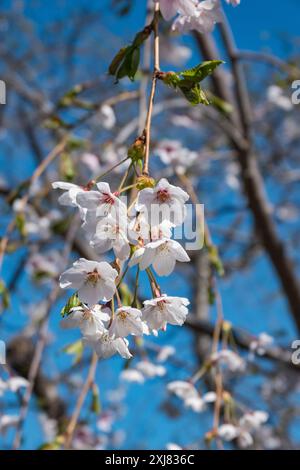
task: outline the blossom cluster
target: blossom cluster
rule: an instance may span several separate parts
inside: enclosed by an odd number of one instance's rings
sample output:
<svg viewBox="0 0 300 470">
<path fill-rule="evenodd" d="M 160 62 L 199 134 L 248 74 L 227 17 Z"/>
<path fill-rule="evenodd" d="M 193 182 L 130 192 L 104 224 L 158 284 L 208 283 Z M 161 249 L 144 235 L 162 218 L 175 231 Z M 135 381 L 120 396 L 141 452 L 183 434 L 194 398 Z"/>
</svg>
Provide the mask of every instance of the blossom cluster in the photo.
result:
<svg viewBox="0 0 300 470">
<path fill-rule="evenodd" d="M 184 33 L 191 30 L 196 30 L 202 33 L 208 33 L 212 31 L 216 23 L 222 21 L 221 0 L 205 0 L 201 1 L 195 0 L 154 0 L 155 2 L 159 1 L 161 13 L 166 20 L 170 20 L 177 15 L 172 27 L 172 29 L 181 33 Z M 226 0 L 226 2 L 234 6 L 240 5 L 240 0 Z"/>
<path fill-rule="evenodd" d="M 64 191 L 58 200 L 62 205 L 77 207 L 83 222 L 82 226 L 86 234 L 86 239 L 99 257 L 113 249 L 115 262 L 92 260 L 80 258 L 60 276 L 60 288 L 77 290 L 78 304 L 69 309 L 67 317 L 61 322 L 64 328 L 79 327 L 83 338 L 83 343 L 92 347 L 99 357 L 106 358 L 118 353 L 124 358 L 129 359 L 131 354 L 128 348 L 128 336 L 157 335 L 159 330 L 165 330 L 168 323 L 172 325 L 182 325 L 187 315 L 189 302 L 186 298 L 172 297 L 162 294 L 155 276 L 167 276 L 172 273 L 177 262 L 188 262 L 190 259 L 183 247 L 171 237 L 173 228 L 182 224 L 186 216 L 186 203 L 189 198 L 188 194 L 179 187 L 172 185 L 164 178 L 157 183 L 139 190 L 135 202 L 128 208 L 121 196 L 122 188 L 115 192 L 111 191 L 109 184 L 104 182 L 97 183 L 95 191 L 89 185 L 84 188 L 68 182 L 54 182 L 53 187 Z M 128 268 L 138 266 L 138 271 L 146 269 L 154 298 L 143 301 L 143 307 L 139 309 L 136 301 L 131 305 L 123 305 L 118 290 Z"/>
<path fill-rule="evenodd" d="M 219 438 L 226 442 L 236 441 L 239 448 L 247 448 L 253 445 L 254 441 L 254 437 L 268 419 L 268 413 L 260 410 L 251 411 L 249 410 L 242 414 L 240 418 L 233 421 L 221 424 L 215 432 Z M 168 383 L 167 390 L 183 401 L 185 407 L 190 409 L 197 413 L 201 413 L 206 410 L 208 405 L 216 402 L 217 398 L 216 393 L 212 391 L 201 395 L 192 382 L 179 380 Z M 221 401 L 223 406 L 228 408 L 233 406 L 233 399 L 229 393 L 223 392 Z"/>
</svg>

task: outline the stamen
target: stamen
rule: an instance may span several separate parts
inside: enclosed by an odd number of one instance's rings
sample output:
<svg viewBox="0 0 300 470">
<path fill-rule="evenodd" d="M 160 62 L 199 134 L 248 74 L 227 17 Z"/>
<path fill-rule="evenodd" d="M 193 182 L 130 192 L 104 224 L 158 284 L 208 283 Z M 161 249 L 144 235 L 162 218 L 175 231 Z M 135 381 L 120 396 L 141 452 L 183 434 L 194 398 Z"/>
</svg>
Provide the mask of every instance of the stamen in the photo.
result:
<svg viewBox="0 0 300 470">
<path fill-rule="evenodd" d="M 157 199 L 162 203 L 167 201 L 170 200 L 170 195 L 167 189 L 162 189 L 157 192 Z"/>
</svg>

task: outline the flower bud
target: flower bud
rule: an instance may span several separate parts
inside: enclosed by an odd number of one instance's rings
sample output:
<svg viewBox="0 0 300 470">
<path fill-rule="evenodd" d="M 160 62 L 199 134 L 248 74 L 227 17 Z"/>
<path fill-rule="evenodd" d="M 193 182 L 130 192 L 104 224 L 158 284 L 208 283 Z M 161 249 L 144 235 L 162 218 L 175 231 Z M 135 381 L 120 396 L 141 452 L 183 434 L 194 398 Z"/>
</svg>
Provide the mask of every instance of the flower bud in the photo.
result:
<svg viewBox="0 0 300 470">
<path fill-rule="evenodd" d="M 154 179 L 153 178 L 146 175 L 142 175 L 137 178 L 137 182 L 136 186 L 138 190 L 141 190 L 147 188 L 151 188 L 155 187 L 156 183 Z"/>
<path fill-rule="evenodd" d="M 145 143 L 144 139 L 139 137 L 135 141 L 128 150 L 128 156 L 134 163 L 138 163 L 138 162 L 143 160 L 144 159 L 145 151 Z"/>
</svg>

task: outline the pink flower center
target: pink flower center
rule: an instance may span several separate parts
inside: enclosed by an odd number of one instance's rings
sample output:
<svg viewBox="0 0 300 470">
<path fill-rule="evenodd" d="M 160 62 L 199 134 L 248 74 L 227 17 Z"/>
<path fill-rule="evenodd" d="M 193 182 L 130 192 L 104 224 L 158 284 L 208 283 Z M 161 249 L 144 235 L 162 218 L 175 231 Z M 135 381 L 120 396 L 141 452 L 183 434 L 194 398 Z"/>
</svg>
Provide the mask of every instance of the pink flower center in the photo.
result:
<svg viewBox="0 0 300 470">
<path fill-rule="evenodd" d="M 93 315 L 92 314 L 91 310 L 85 310 L 83 313 L 82 320 L 84 321 L 88 321 L 92 320 Z"/>
<path fill-rule="evenodd" d="M 107 193 L 103 193 L 103 198 L 102 196 L 101 203 L 103 203 L 113 205 L 115 202 L 115 200 L 112 194 Z"/>
<path fill-rule="evenodd" d="M 96 269 L 92 272 L 88 272 L 87 275 L 87 281 L 95 286 L 100 278 L 100 276 L 97 270 Z"/>
<path fill-rule="evenodd" d="M 167 189 L 162 189 L 157 191 L 157 196 L 156 196 L 159 201 L 159 202 L 163 203 L 169 200 L 170 200 L 170 195 Z"/>
<path fill-rule="evenodd" d="M 169 153 L 173 152 L 174 151 L 174 147 L 168 146 L 166 146 L 165 149 L 166 152 Z"/>
<path fill-rule="evenodd" d="M 118 316 L 121 320 L 125 321 L 123 320 L 126 320 L 127 316 L 127 312 L 123 311 L 119 311 L 121 312 L 118 312 Z"/>
<path fill-rule="evenodd" d="M 165 300 L 160 300 L 157 304 L 158 307 L 161 312 L 164 311 L 165 307 L 165 306 L 167 303 L 167 301 Z"/>
</svg>

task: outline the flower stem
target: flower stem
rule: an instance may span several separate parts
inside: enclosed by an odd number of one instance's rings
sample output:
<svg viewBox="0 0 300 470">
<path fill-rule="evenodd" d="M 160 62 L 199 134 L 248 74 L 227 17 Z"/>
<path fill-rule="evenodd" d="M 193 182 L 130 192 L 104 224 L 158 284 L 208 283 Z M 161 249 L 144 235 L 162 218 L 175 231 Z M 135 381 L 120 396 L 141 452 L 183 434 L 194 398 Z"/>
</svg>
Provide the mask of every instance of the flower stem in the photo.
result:
<svg viewBox="0 0 300 470">
<path fill-rule="evenodd" d="M 153 109 L 154 99 L 156 90 L 157 80 L 157 75 L 160 70 L 159 55 L 159 19 L 160 11 L 159 2 L 155 2 L 155 9 L 153 21 L 154 41 L 154 71 L 153 73 L 151 90 L 149 100 L 148 110 L 146 119 L 146 123 L 145 127 L 144 132 L 146 143 L 145 154 L 143 168 L 143 175 L 149 175 L 149 160 L 150 150 L 151 128 Z"/>
</svg>

